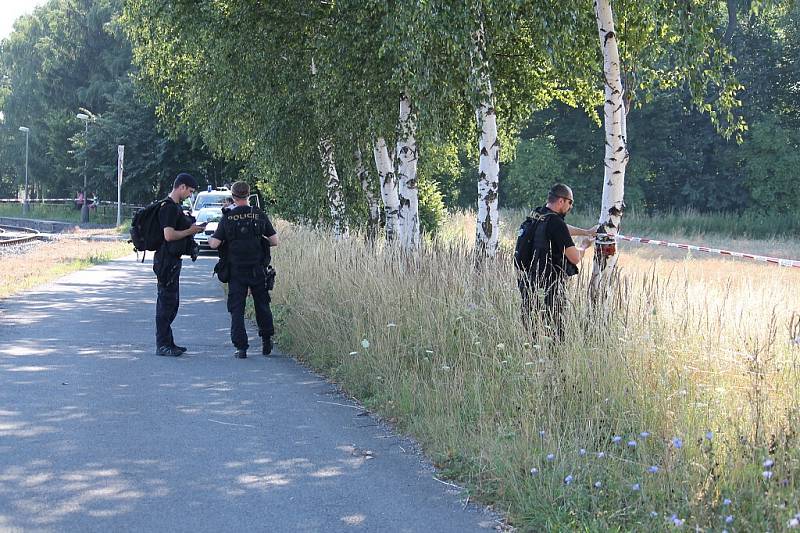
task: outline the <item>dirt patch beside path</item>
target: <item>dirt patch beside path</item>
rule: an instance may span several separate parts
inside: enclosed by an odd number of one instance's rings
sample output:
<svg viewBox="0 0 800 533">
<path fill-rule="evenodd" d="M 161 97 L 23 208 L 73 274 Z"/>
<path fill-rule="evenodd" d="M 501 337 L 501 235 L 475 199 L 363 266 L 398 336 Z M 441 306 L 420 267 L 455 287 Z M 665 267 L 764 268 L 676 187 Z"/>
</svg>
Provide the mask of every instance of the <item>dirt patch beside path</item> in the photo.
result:
<svg viewBox="0 0 800 533">
<path fill-rule="evenodd" d="M 105 234 L 104 230 L 78 230 L 68 236 L 59 236 L 49 241 L 36 241 L 14 246 L 0 247 L 0 298 L 5 298 L 68 273 L 132 253 L 131 245 L 123 241 L 111 241 L 87 240 L 100 233 Z M 111 230 L 108 234 L 110 238 L 115 233 Z"/>
</svg>

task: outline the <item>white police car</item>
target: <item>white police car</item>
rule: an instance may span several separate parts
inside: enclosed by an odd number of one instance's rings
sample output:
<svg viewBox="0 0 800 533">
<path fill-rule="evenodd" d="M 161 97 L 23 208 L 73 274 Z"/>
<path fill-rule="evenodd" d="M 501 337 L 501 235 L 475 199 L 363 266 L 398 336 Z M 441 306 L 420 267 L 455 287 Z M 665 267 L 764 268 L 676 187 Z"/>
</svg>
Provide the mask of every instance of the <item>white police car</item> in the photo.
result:
<svg viewBox="0 0 800 533">
<path fill-rule="evenodd" d="M 196 219 L 197 223 L 207 223 L 204 231 L 194 235 L 195 241 L 201 249 L 209 249 L 208 243 L 209 237 L 213 234 L 222 218 L 222 208 L 225 204 L 225 200 L 231 198 L 231 191 L 227 188 L 223 187 L 215 189 L 209 186 L 207 190 L 198 192 L 191 203 L 191 215 Z"/>
<path fill-rule="evenodd" d="M 209 185 L 208 190 L 197 193 L 192 203 L 191 214 L 193 217 L 197 218 L 201 210 L 205 208 L 222 208 L 225 200 L 231 198 L 231 191 L 227 188 L 223 187 L 211 190 L 213 189 Z M 197 222 L 201 222 L 199 218 Z"/>
<path fill-rule="evenodd" d="M 197 213 L 196 217 L 197 223 L 207 223 L 203 232 L 195 234 L 194 239 L 195 241 L 201 249 L 209 249 L 208 240 L 217 228 L 219 222 L 222 218 L 222 211 L 221 207 L 202 207 Z"/>
</svg>

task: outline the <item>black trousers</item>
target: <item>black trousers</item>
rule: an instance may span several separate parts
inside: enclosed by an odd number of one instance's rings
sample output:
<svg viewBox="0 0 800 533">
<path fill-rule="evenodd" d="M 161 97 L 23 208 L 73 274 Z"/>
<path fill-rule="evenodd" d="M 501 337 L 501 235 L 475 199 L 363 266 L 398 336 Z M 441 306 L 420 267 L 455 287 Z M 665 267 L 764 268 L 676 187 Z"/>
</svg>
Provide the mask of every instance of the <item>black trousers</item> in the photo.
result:
<svg viewBox="0 0 800 533">
<path fill-rule="evenodd" d="M 518 283 L 522 301 L 522 318 L 524 326 L 528 328 L 535 313 L 541 316 L 552 329 L 554 337 L 558 340 L 563 338 L 564 328 L 563 320 L 564 304 L 564 280 L 559 277 L 552 279 L 539 279 L 524 274 L 519 276 Z"/>
<path fill-rule="evenodd" d="M 182 261 L 179 257 L 174 257 L 162 249 L 155 253 L 153 268 L 158 280 L 158 293 L 156 307 L 156 347 L 175 346 L 171 325 L 177 315 L 180 301 L 179 290 L 179 284 Z"/>
<path fill-rule="evenodd" d="M 259 334 L 263 338 L 268 338 L 274 336 L 274 329 L 273 318 L 269 304 L 270 298 L 266 285 L 265 268 L 261 265 L 249 266 L 231 265 L 231 276 L 228 286 L 228 295 L 227 306 L 231 316 L 231 341 L 236 348 L 245 350 L 249 347 L 247 333 L 245 328 L 244 315 L 247 294 L 249 289 L 252 296 L 254 305 Z"/>
</svg>

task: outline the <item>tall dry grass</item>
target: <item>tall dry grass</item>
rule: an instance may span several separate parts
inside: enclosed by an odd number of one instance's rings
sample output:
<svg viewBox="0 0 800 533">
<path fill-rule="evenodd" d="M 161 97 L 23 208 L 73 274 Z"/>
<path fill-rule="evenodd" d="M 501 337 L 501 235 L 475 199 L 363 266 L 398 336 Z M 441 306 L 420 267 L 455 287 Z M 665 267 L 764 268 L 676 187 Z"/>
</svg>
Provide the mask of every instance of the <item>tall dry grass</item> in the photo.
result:
<svg viewBox="0 0 800 533">
<path fill-rule="evenodd" d="M 456 220 L 412 258 L 384 246 L 371 247 L 358 238 L 338 243 L 319 233 L 296 227 L 279 227 L 283 243 L 273 256 L 280 277 L 275 292 L 281 347 L 308 360 L 369 405 L 415 436 L 446 474 L 465 483 L 476 496 L 505 510 L 520 530 L 660 530 L 682 525 L 717 530 L 781 530 L 799 512 L 798 477 L 800 415 L 799 356 L 800 271 L 737 262 L 628 253 L 622 255 L 619 283 L 606 303 L 588 301 L 586 273 L 570 285 L 565 342 L 554 343 L 541 322 L 529 333 L 520 326 L 519 303 L 507 238 L 497 262 L 478 272 L 472 262 L 472 234 L 466 221 Z"/>
</svg>

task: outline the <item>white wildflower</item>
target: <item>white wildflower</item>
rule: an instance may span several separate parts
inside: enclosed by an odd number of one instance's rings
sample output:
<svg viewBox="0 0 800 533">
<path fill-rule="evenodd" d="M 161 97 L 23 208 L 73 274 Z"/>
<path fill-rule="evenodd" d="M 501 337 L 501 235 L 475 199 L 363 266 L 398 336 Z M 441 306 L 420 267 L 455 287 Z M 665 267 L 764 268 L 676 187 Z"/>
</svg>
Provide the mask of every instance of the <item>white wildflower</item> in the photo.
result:
<svg viewBox="0 0 800 533">
<path fill-rule="evenodd" d="M 367 339 L 363 339 L 361 342 L 361 346 L 365 349 L 368 349 L 370 345 L 369 341 Z"/>
<path fill-rule="evenodd" d="M 768 458 L 763 463 L 763 467 L 766 468 L 770 468 L 774 465 L 774 461 L 773 460 Z"/>
<path fill-rule="evenodd" d="M 763 475 L 764 479 L 771 479 L 773 476 L 773 472 L 768 470 L 762 472 L 762 477 Z"/>
<path fill-rule="evenodd" d="M 572 483 L 573 479 L 573 476 L 571 475 L 567 475 L 564 480 L 564 483 L 568 485 Z"/>
</svg>

